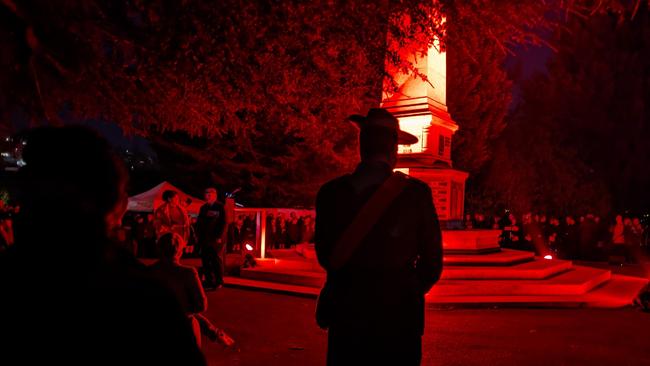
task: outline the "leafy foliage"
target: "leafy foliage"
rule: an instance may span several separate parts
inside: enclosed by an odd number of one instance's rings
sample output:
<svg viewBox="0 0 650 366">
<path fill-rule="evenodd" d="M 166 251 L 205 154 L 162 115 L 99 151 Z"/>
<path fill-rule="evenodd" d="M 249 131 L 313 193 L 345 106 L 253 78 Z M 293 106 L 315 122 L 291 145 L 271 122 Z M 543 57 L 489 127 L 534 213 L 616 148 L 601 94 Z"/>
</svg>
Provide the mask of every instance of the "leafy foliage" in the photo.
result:
<svg viewBox="0 0 650 366">
<path fill-rule="evenodd" d="M 427 49 L 435 39 L 450 40 L 458 55 L 451 70 L 458 79 L 456 94 L 450 93 L 450 108 L 461 125 L 456 152 L 460 167 L 477 172 L 491 155 L 492 142 L 502 129 L 509 85 L 499 66 L 502 58 L 514 44 L 543 44 L 537 30 L 556 26 L 547 13 L 562 11 L 583 14 L 606 8 L 614 0 L 597 2 L 581 1 L 539 1 L 519 3 L 505 0 L 390 0 L 366 1 L 320 0 L 307 2 L 295 0 L 237 1 L 170 1 L 136 0 L 127 2 L 92 0 L 22 1 L 0 0 L 0 67 L 11 72 L 0 75 L 0 115 L 4 127 L 18 115 L 26 115 L 33 123 L 62 123 L 69 119 L 100 119 L 118 124 L 126 133 L 147 136 L 153 141 L 168 176 L 190 188 L 217 183 L 230 190 L 241 185 L 250 204 L 271 205 L 297 204 L 310 205 L 315 191 L 321 182 L 351 168 L 356 160 L 356 136 L 353 128 L 343 121 L 346 116 L 379 104 L 384 81 L 394 70 L 413 71 L 413 66 L 402 57 L 404 48 L 414 55 Z M 448 34 L 445 15 L 453 26 Z"/>
<path fill-rule="evenodd" d="M 647 167 L 650 162 L 650 121 L 647 109 L 650 105 L 650 16 L 646 5 L 642 4 L 636 11 L 635 17 L 622 21 L 615 13 L 603 14 L 586 19 L 574 18 L 567 25 L 567 29 L 557 32 L 554 40 L 559 52 L 548 65 L 548 74 L 538 75 L 525 84 L 521 104 L 516 108 L 511 121 L 501 138 L 491 167 L 488 185 L 513 207 L 522 210 L 537 208 L 562 212 L 587 211 L 591 210 L 603 213 L 626 209 L 639 210 L 648 207 L 650 198 L 646 192 L 650 179 Z"/>
</svg>

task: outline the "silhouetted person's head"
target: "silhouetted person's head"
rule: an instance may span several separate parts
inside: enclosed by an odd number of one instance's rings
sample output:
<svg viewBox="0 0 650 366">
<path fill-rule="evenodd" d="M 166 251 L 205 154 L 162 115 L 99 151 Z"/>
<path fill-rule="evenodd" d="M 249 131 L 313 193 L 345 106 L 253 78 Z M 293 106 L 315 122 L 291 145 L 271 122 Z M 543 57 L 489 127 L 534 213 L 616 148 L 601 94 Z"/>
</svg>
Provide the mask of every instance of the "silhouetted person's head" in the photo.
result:
<svg viewBox="0 0 650 366">
<path fill-rule="evenodd" d="M 393 169 L 396 164 L 397 160 L 397 151 L 398 144 L 410 145 L 419 141 L 416 137 L 399 129 L 399 121 L 391 114 L 387 110 L 379 108 L 371 108 L 366 116 L 358 115 L 353 115 L 348 118 L 360 127 L 359 142 L 361 160 L 366 162 L 377 161 L 387 162 Z"/>
<path fill-rule="evenodd" d="M 217 200 L 217 191 L 215 188 L 211 187 L 206 189 L 205 188 L 204 195 L 205 201 L 210 204 L 212 204 L 216 202 Z"/>
<path fill-rule="evenodd" d="M 397 141 L 397 134 L 393 131 L 381 128 L 366 127 L 361 129 L 359 139 L 361 161 L 382 161 L 386 162 L 392 167 L 396 166 L 397 158 L 397 150 L 398 146 Z"/>
<path fill-rule="evenodd" d="M 163 201 L 167 203 L 171 203 L 178 204 L 179 202 L 178 192 L 171 190 L 167 190 L 163 192 L 162 197 Z"/>
<path fill-rule="evenodd" d="M 185 241 L 179 234 L 175 233 L 166 233 L 159 238 L 158 241 L 159 256 L 161 260 L 168 262 L 176 263 L 179 262 L 185 247 Z"/>
<path fill-rule="evenodd" d="M 91 130 L 80 126 L 46 127 L 31 130 L 27 136 L 23 156 L 25 164 L 18 173 L 19 182 L 17 196 L 21 211 L 17 218 L 16 229 L 16 241 L 46 247 L 54 241 L 62 241 L 72 244 L 105 238 L 112 229 L 119 226 L 127 204 L 126 186 L 127 180 L 126 170 L 111 149 L 107 141 Z M 42 242 L 42 237 L 48 240 Z"/>
</svg>

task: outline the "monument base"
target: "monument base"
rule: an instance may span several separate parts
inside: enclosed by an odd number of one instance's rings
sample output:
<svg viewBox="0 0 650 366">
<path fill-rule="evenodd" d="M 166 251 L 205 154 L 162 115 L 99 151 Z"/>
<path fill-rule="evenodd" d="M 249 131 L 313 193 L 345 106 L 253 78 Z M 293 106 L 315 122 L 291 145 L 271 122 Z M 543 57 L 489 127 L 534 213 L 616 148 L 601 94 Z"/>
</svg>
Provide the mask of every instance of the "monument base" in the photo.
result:
<svg viewBox="0 0 650 366">
<path fill-rule="evenodd" d="M 500 251 L 500 247 L 498 241 L 501 232 L 497 230 L 442 230 L 443 248 L 444 254 L 479 254 L 496 252 Z"/>
<path fill-rule="evenodd" d="M 573 265 L 571 261 L 542 259 L 529 252 L 505 249 L 501 250 L 496 245 L 499 231 L 495 230 L 476 230 L 454 231 L 443 231 L 444 267 L 441 279 L 426 296 L 426 302 L 431 305 L 459 305 L 464 304 L 492 306 L 502 304 L 517 306 L 576 306 L 617 307 L 631 304 L 637 293 L 649 281 L 645 279 L 614 275 L 608 270 Z M 316 296 L 326 277 L 325 273 L 316 260 L 313 244 L 301 244 L 294 250 L 280 250 L 269 253 L 275 258 L 259 259 L 257 268 L 241 268 L 241 279 L 237 279 L 242 287 L 258 288 L 281 293 L 293 293 L 303 296 Z"/>
<path fill-rule="evenodd" d="M 465 183 L 469 173 L 446 167 L 409 167 L 401 162 L 396 170 L 418 179 L 424 182 L 431 188 L 435 207 L 440 221 L 462 220 L 463 218 Z"/>
</svg>

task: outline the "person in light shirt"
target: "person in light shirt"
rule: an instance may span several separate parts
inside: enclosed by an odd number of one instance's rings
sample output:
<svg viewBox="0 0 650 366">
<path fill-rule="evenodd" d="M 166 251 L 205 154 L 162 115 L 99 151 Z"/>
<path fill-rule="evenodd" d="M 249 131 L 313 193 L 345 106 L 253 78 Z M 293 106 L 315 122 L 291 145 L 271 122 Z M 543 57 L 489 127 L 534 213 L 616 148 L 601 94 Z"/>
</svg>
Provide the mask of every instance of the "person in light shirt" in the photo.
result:
<svg viewBox="0 0 650 366">
<path fill-rule="evenodd" d="M 171 232 L 179 234 L 183 239 L 187 241 L 189 234 L 190 224 L 189 217 L 186 211 L 181 205 L 178 193 L 172 190 L 163 191 L 163 200 L 165 203 L 156 209 L 154 216 L 154 220 L 156 232 L 156 237 L 160 238 L 163 234 Z"/>
</svg>

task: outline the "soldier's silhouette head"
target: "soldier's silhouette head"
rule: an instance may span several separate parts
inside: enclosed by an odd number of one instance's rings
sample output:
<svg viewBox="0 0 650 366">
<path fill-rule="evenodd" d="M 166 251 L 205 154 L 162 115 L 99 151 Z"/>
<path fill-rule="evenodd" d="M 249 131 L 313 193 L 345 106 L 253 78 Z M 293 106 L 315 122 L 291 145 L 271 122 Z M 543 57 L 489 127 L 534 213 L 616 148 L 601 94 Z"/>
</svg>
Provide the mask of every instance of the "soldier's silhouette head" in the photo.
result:
<svg viewBox="0 0 650 366">
<path fill-rule="evenodd" d="M 408 145 L 416 143 L 418 138 L 400 129 L 399 122 L 391 113 L 382 108 L 371 108 L 366 116 L 360 115 L 351 115 L 348 119 L 357 124 L 360 129 L 359 140 L 361 161 L 383 161 L 394 167 L 397 161 L 397 147 L 399 144 Z"/>
</svg>

